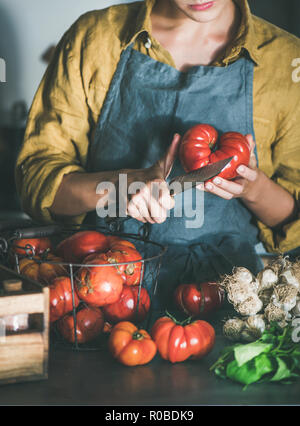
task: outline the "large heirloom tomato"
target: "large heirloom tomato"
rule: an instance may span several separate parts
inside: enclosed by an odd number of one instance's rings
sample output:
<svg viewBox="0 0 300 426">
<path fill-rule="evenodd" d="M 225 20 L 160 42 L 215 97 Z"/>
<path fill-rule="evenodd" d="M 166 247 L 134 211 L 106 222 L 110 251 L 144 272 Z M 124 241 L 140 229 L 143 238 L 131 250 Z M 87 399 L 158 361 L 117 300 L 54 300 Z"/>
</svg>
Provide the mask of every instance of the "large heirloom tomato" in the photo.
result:
<svg viewBox="0 0 300 426">
<path fill-rule="evenodd" d="M 235 178 L 237 174 L 236 170 L 238 166 L 242 164 L 248 166 L 250 158 L 250 148 L 245 136 L 237 132 L 227 132 L 222 135 L 218 144 L 218 149 L 214 151 L 211 150 L 215 147 L 218 135 L 216 130 L 212 126 L 205 124 L 200 124 L 193 127 L 186 132 L 182 139 L 179 150 L 179 154 L 182 165 L 185 171 L 189 172 L 232 156 L 234 157 L 231 161 L 218 176 L 229 180 Z"/>
<path fill-rule="evenodd" d="M 111 264 L 105 259 L 105 255 L 101 258 L 97 257 L 93 260 L 89 262 L 89 266 L 84 266 L 80 268 L 76 275 L 75 283 L 78 297 L 87 303 L 96 306 L 103 306 L 107 304 L 115 303 L 120 298 L 123 287 L 123 279 L 115 266 L 105 266 Z M 99 264 L 104 266 L 96 266 Z"/>
<path fill-rule="evenodd" d="M 88 255 L 92 253 L 99 252 L 105 252 L 109 247 L 107 236 L 97 231 L 80 231 L 67 238 L 58 244 L 56 251 L 57 255 L 63 258 L 66 262 L 73 263 L 80 263 Z"/>
<path fill-rule="evenodd" d="M 218 309 L 223 304 L 224 298 L 224 292 L 222 288 L 215 282 L 206 282 L 198 284 L 182 284 L 177 287 L 174 294 L 175 303 L 178 308 L 186 314 L 190 316 L 196 317 L 205 316 Z"/>
<path fill-rule="evenodd" d="M 50 253 L 48 253 L 47 258 L 43 259 L 38 256 L 32 258 L 26 257 L 21 259 L 19 263 L 20 274 L 25 276 L 29 278 L 42 284 L 50 285 L 55 278 L 68 275 L 66 268 L 60 263 L 63 261 L 61 258 L 57 257 Z"/>
<path fill-rule="evenodd" d="M 72 288 L 71 281 L 69 277 L 57 277 L 52 283 L 49 287 L 50 291 L 50 322 L 56 321 L 67 313 L 73 310 L 73 305 Z M 76 293 L 74 291 L 74 302 L 76 308 L 79 303 L 79 299 Z"/>
<path fill-rule="evenodd" d="M 93 340 L 102 333 L 104 325 L 104 319 L 103 314 L 99 308 L 91 307 L 85 307 L 76 312 L 76 332 L 77 342 L 81 344 Z M 63 337 L 69 342 L 74 343 L 75 339 L 74 318 L 72 313 L 70 313 L 59 319 L 57 323 L 58 329 Z"/>
<path fill-rule="evenodd" d="M 146 289 L 141 287 L 135 286 L 130 286 L 124 285 L 120 298 L 117 302 L 103 307 L 103 312 L 108 322 L 115 323 L 121 321 L 134 321 L 140 322 L 144 320 L 149 310 L 150 306 L 150 298 Z M 139 298 L 139 305 L 138 302 L 138 296 Z"/>
<path fill-rule="evenodd" d="M 115 244 L 111 250 L 109 250 L 106 254 L 110 260 L 107 260 L 111 263 L 115 263 L 116 260 L 119 263 L 127 262 L 131 262 L 135 261 L 142 260 L 142 257 L 138 250 L 129 246 L 119 243 L 121 244 Z M 125 279 L 127 285 L 138 285 L 142 279 L 142 261 L 134 263 L 129 263 L 126 265 L 120 265 L 119 267 L 121 273 Z"/>
<path fill-rule="evenodd" d="M 123 321 L 115 325 L 110 333 L 109 342 L 109 349 L 113 357 L 123 364 L 128 366 L 143 365 L 151 361 L 154 357 L 157 351 L 156 345 L 149 334 L 144 330 L 140 330 L 133 324 L 127 321 Z"/>
<path fill-rule="evenodd" d="M 165 316 L 158 319 L 154 324 L 151 331 L 151 335 L 157 346 L 158 351 L 163 359 L 168 360 L 173 363 L 185 361 L 189 358 L 195 360 L 203 357 L 210 352 L 214 345 L 215 341 L 215 332 L 213 327 L 205 321 L 201 320 L 197 320 L 192 322 L 188 321 L 180 323 L 170 316 Z"/>
<path fill-rule="evenodd" d="M 52 244 L 49 238 L 45 237 L 41 238 L 23 239 L 18 239 L 14 241 L 13 245 L 13 249 L 15 253 L 23 255 L 29 254 L 29 255 L 33 254 L 32 249 L 34 250 L 34 255 L 39 255 L 46 251 L 47 250 L 52 250 Z"/>
</svg>

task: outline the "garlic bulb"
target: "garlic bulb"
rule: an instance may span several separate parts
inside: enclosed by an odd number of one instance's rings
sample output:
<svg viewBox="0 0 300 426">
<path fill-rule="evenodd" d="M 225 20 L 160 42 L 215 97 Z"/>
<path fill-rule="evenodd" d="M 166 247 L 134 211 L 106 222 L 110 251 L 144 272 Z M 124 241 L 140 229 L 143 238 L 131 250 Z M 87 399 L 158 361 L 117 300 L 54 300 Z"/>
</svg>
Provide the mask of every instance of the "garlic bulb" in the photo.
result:
<svg viewBox="0 0 300 426">
<path fill-rule="evenodd" d="M 263 309 L 263 304 L 259 297 L 255 294 L 253 294 L 249 297 L 243 302 L 238 305 L 235 306 L 236 311 L 240 313 L 243 317 L 244 316 L 254 315 L 261 311 L 262 307 Z"/>
<path fill-rule="evenodd" d="M 284 270 L 280 275 L 279 277 L 282 284 L 283 283 L 288 284 L 293 286 L 298 290 L 300 290 L 300 270 L 299 266 L 293 265 L 288 268 L 289 269 L 284 269 Z"/>
<path fill-rule="evenodd" d="M 241 284 L 237 282 L 233 281 L 229 283 L 228 284 L 226 288 L 228 300 L 235 305 L 242 303 L 247 299 L 248 299 L 251 293 L 250 292 L 247 284 Z"/>
<path fill-rule="evenodd" d="M 245 324 L 243 320 L 237 318 L 233 318 L 226 321 L 223 327 L 223 332 L 226 337 L 230 340 L 235 341 L 239 341 L 241 338 L 241 333 L 245 326 Z"/>
<path fill-rule="evenodd" d="M 271 302 L 276 306 L 282 309 L 283 311 L 288 312 L 293 309 L 296 305 L 297 299 L 297 295 L 298 291 L 296 287 L 290 284 L 282 284 L 275 287 L 273 294 L 271 297 Z"/>
<path fill-rule="evenodd" d="M 259 281 L 259 292 L 261 292 L 267 290 L 272 289 L 277 282 L 278 280 L 278 275 L 271 267 L 267 267 L 263 269 L 263 270 L 259 272 L 257 276 L 257 280 Z"/>
<path fill-rule="evenodd" d="M 239 283 L 242 284 L 251 284 L 254 279 L 253 275 L 252 274 L 247 268 L 241 267 L 236 267 L 233 269 L 233 273 L 232 278 L 233 279 Z"/>
<path fill-rule="evenodd" d="M 264 312 L 264 316 L 266 320 L 270 323 L 271 322 L 277 322 L 284 321 L 286 318 L 286 313 L 280 308 L 274 305 L 273 303 L 269 303 L 265 309 Z"/>
</svg>

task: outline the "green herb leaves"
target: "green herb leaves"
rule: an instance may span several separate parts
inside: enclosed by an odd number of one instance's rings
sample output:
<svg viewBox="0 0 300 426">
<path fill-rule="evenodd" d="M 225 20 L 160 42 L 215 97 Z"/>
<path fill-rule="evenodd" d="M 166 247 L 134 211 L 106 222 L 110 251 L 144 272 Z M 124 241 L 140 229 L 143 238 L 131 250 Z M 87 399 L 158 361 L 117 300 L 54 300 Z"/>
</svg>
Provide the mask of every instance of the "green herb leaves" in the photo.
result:
<svg viewBox="0 0 300 426">
<path fill-rule="evenodd" d="M 256 382 L 276 382 L 289 383 L 293 379 L 300 376 L 300 343 L 293 342 L 292 337 L 293 328 L 290 325 L 282 329 L 276 324 L 272 324 L 271 327 L 264 332 L 261 338 L 254 342 L 247 344 L 238 344 L 225 348 L 216 362 L 211 368 L 218 376 L 236 381 L 245 385 L 249 385 Z"/>
</svg>

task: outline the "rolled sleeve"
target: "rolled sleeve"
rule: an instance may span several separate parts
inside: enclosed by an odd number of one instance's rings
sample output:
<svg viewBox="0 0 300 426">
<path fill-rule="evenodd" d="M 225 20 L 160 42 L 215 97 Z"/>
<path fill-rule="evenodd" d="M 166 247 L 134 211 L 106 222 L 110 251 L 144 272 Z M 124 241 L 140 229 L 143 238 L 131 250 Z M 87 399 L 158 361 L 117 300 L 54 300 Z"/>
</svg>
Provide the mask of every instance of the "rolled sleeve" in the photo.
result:
<svg viewBox="0 0 300 426">
<path fill-rule="evenodd" d="M 54 220 L 50 212 L 56 193 L 64 175 L 73 172 L 84 172 L 86 163 L 88 149 L 90 129 L 90 119 L 80 67 L 82 43 L 79 24 L 75 23 L 63 37 L 56 49 L 55 55 L 44 76 L 35 96 L 29 115 L 23 144 L 17 158 L 15 174 L 17 190 L 19 194 L 24 211 L 34 219 L 40 222 L 53 222 Z M 70 222 L 81 222 L 84 216 L 70 218 Z"/>
<path fill-rule="evenodd" d="M 271 229 L 259 222 L 258 225 L 261 232 L 261 239 L 269 252 L 282 253 L 292 250 L 300 246 L 300 109 L 299 105 L 300 101 L 300 86 L 294 87 L 298 94 L 299 103 L 295 108 L 290 110 L 290 112 L 278 130 L 277 140 L 275 141 L 272 154 L 275 173 L 272 178 L 276 183 L 288 191 L 294 198 L 298 209 L 298 213 L 295 219 L 279 229 Z"/>
</svg>

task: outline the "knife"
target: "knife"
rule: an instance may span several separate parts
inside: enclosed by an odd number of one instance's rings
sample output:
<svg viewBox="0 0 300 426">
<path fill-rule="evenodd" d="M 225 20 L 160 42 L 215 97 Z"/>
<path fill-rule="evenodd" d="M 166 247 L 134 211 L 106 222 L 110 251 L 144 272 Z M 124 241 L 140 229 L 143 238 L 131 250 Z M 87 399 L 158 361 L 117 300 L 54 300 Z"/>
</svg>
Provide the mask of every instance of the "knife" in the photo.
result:
<svg viewBox="0 0 300 426">
<path fill-rule="evenodd" d="M 170 190 L 170 194 L 173 196 L 179 193 L 184 191 L 186 189 L 190 189 L 195 187 L 201 183 L 216 176 L 225 169 L 234 157 L 230 157 L 200 168 L 185 174 L 175 177 L 169 182 L 169 186 L 176 186 Z M 190 183 L 193 185 L 186 187 L 184 184 L 186 183 Z"/>
<path fill-rule="evenodd" d="M 224 159 L 200 168 L 185 174 L 174 177 L 169 183 L 169 186 L 173 186 L 175 187 L 170 189 L 170 195 L 173 196 L 188 189 L 194 188 L 201 183 L 207 180 L 216 176 L 228 166 L 233 158 L 233 156 L 228 158 Z M 123 222 L 131 218 L 130 216 L 123 218 L 115 217 L 106 217 L 105 222 L 109 225 L 114 222 L 119 221 Z M 191 183 L 191 185 L 183 185 L 186 183 Z"/>
</svg>

